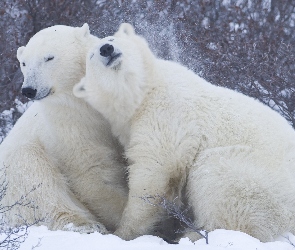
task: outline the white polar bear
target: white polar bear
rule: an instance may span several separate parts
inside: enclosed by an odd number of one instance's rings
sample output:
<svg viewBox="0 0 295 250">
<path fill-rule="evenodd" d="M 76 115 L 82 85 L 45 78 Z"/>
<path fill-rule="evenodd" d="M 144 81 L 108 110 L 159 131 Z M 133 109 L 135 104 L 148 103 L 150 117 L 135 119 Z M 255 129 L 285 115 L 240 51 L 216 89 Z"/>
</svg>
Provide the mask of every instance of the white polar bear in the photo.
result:
<svg viewBox="0 0 295 250">
<path fill-rule="evenodd" d="M 129 198 L 119 227 L 115 233 L 121 237 L 128 240 L 149 232 L 160 217 L 156 207 L 147 205 L 140 197 L 160 195 L 172 199 L 177 195 L 184 203 L 186 199 L 191 206 L 196 227 L 211 231 L 218 228 L 243 231 L 263 241 L 269 241 L 284 232 L 294 230 L 295 198 L 295 133 L 289 124 L 278 114 L 257 101 L 234 91 L 212 85 L 177 63 L 157 59 L 150 51 L 144 39 L 135 34 L 131 25 L 123 24 L 115 36 L 102 39 L 90 52 L 86 61 L 86 76 L 74 88 L 74 95 L 83 98 L 106 117 L 112 126 L 112 131 L 124 145 L 129 163 Z"/>
<path fill-rule="evenodd" d="M 82 100 L 75 97 L 72 93 L 73 86 L 85 75 L 85 60 L 88 49 L 100 40 L 90 34 L 88 24 L 80 28 L 59 25 L 47 28 L 39 32 L 31 38 L 26 47 L 20 47 L 16 53 L 24 76 L 24 81 L 21 92 L 28 97 L 38 101 L 34 102 L 18 121 L 0 147 L 0 168 L 7 173 L 8 189 L 2 202 L 4 206 L 9 206 L 28 194 L 23 204 L 30 202 L 27 206 L 15 206 L 6 214 L 12 225 L 18 225 L 22 223 L 33 223 L 35 219 L 45 218 L 45 224 L 51 229 L 69 229 L 67 224 L 72 224 L 71 230 L 86 232 L 99 231 L 104 234 L 109 230 L 114 230 L 120 221 L 122 213 L 128 197 L 127 183 L 125 176 L 126 168 L 122 158 L 122 150 L 117 141 L 113 138 L 109 124 L 99 113 Z M 36 190 L 29 192 L 40 184 Z M 34 205 L 35 209 L 30 207 Z"/>
</svg>

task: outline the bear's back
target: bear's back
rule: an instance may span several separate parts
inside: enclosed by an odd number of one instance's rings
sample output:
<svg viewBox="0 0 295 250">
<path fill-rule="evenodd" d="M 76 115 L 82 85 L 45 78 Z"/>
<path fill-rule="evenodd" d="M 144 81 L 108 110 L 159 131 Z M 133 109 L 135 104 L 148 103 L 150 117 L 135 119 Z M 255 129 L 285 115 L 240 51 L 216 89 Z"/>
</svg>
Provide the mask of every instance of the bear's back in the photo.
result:
<svg viewBox="0 0 295 250">
<path fill-rule="evenodd" d="M 252 98 L 232 90 L 225 88 L 212 85 L 186 68 L 176 63 L 167 61 L 159 60 L 158 64 L 159 72 L 162 72 L 160 81 L 163 86 L 158 86 L 159 92 L 154 95 L 159 95 L 162 103 L 166 101 L 170 103 L 171 108 L 169 116 L 170 121 L 174 118 L 186 121 L 184 124 L 194 120 L 196 121 L 196 128 L 208 138 L 208 146 L 213 147 L 225 146 L 239 144 L 243 144 L 263 150 L 267 149 L 270 154 L 278 154 L 277 148 L 280 148 L 282 154 L 287 150 L 294 147 L 295 137 L 294 130 L 282 116 L 267 106 Z"/>
</svg>

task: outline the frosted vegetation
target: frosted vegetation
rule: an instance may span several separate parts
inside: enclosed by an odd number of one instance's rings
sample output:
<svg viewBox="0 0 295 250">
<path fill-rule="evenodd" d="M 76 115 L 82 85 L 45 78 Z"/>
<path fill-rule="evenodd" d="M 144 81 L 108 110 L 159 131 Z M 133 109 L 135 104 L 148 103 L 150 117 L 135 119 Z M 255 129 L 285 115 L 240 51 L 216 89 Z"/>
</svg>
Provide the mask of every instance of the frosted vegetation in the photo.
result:
<svg viewBox="0 0 295 250">
<path fill-rule="evenodd" d="M 7 134 L 12 128 L 14 124 L 14 122 L 20 115 L 24 113 L 27 108 L 29 107 L 32 102 L 29 101 L 29 102 L 22 103 L 20 100 L 16 99 L 15 98 L 13 105 L 9 110 L 5 110 L 1 113 L 0 114 L 0 143 L 1 143 Z"/>
</svg>

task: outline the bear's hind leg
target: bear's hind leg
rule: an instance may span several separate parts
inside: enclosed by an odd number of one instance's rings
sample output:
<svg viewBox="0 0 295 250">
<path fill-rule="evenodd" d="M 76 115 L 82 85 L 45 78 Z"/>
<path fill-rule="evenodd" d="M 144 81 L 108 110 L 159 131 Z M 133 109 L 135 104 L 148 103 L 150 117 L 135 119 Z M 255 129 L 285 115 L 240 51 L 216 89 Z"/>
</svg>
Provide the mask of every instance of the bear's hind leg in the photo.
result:
<svg viewBox="0 0 295 250">
<path fill-rule="evenodd" d="M 191 170 L 188 180 L 188 197 L 193 209 L 197 227 L 201 227 L 208 231 L 220 228 L 231 230 L 236 230 L 244 232 L 263 241 L 271 241 L 277 236 L 289 230 L 294 222 L 294 198 L 295 194 L 291 189 L 282 169 L 267 168 L 260 159 L 255 156 L 251 149 L 244 147 L 226 147 L 207 150 L 200 155 L 195 165 Z"/>
</svg>

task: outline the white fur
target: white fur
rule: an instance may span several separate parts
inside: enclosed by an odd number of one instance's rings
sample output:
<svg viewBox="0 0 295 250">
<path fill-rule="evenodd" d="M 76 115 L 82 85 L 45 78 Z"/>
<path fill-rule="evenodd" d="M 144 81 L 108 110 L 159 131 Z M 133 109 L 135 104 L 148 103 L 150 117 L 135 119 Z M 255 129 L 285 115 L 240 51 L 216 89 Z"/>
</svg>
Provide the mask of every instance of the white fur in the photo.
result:
<svg viewBox="0 0 295 250">
<path fill-rule="evenodd" d="M 118 136 L 125 149 L 129 164 L 129 198 L 119 227 L 116 234 L 125 239 L 132 239 L 139 235 L 149 233 L 159 218 L 158 208 L 144 203 L 139 197 L 164 195 L 170 200 L 176 196 L 191 205 L 196 226 L 210 231 L 219 228 L 243 231 L 263 241 L 268 241 L 286 231 L 294 230 L 295 194 L 295 133 L 289 124 L 278 114 L 266 106 L 253 99 L 231 90 L 212 85 L 177 63 L 161 60 L 154 57 L 145 42 L 130 29 L 125 23 L 113 38 L 102 39 L 91 53 L 92 58 L 86 60 L 86 77 L 74 87 L 74 93 L 87 101 L 110 121 L 113 133 Z M 98 49 L 105 43 L 111 43 L 116 50 L 120 50 L 122 54 L 117 67 L 105 67 Z"/>
<path fill-rule="evenodd" d="M 82 28 L 76 28 L 64 26 L 55 26 L 42 30 L 32 37 L 26 47 L 19 48 L 17 54 L 24 77 L 23 87 L 30 87 L 37 90 L 36 100 L 18 121 L 0 147 L 0 165 L 6 172 L 8 183 L 7 193 L 3 200 L 3 205 L 7 206 L 12 204 L 28 193 L 27 201 L 31 201 L 38 209 L 33 209 L 28 206 L 15 206 L 7 215 L 12 225 L 23 224 L 24 220 L 31 224 L 36 218 L 42 218 L 46 219 L 45 223 L 52 229 L 67 229 L 66 224 L 73 223 L 77 231 L 86 232 L 97 230 L 103 233 L 107 232 L 104 226 L 113 231 L 120 221 L 123 209 L 127 200 L 127 188 L 124 165 L 121 159 L 121 149 L 118 143 L 112 136 L 109 124 L 102 116 L 83 101 L 73 96 L 72 89 L 85 73 L 85 59 L 88 49 L 100 40 L 90 34 L 86 23 Z M 30 189 L 41 184 L 37 189 L 30 193 Z M 50 56 L 55 58 L 49 61 L 45 60 Z"/>
</svg>

